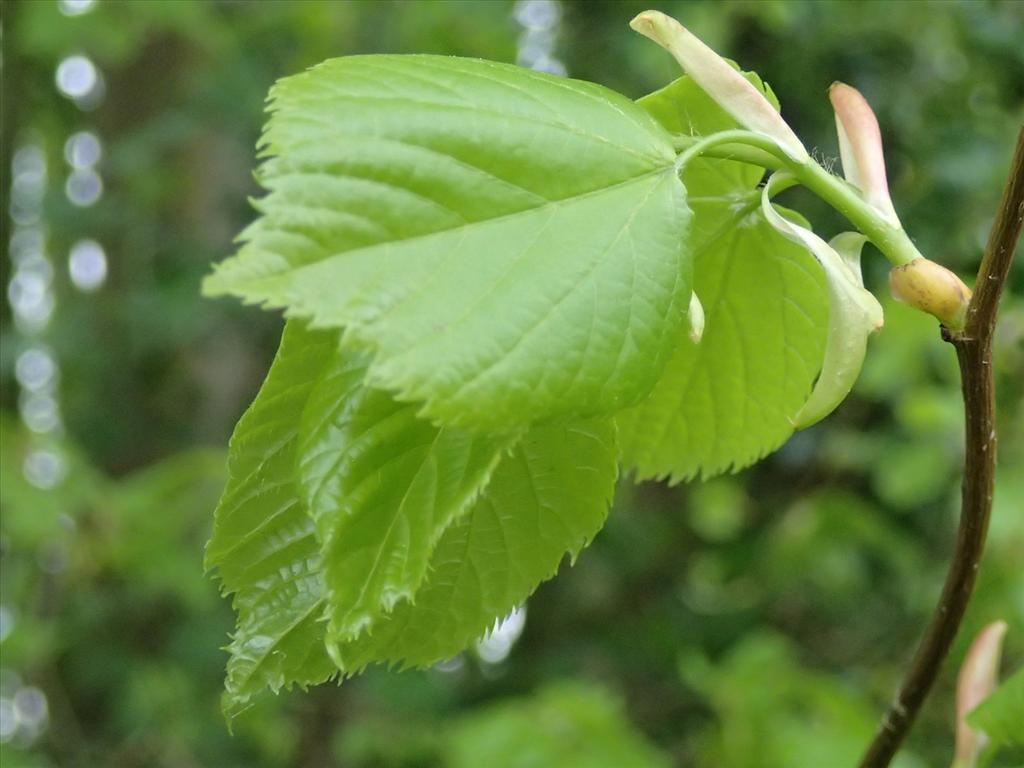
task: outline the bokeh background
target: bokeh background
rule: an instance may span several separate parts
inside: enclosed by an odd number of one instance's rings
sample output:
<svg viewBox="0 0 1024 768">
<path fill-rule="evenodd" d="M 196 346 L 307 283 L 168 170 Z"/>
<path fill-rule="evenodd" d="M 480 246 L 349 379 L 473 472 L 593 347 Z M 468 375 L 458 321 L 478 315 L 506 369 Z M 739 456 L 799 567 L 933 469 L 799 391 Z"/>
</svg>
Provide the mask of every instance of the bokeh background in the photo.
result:
<svg viewBox="0 0 1024 768">
<path fill-rule="evenodd" d="M 252 171 L 265 94 L 274 80 L 333 56 L 369 52 L 429 52 L 486 57 L 599 81 L 636 98 L 677 76 L 673 61 L 626 26 L 647 3 L 528 0 L 324 2 L 9 0 L 2 5 L 3 209 L 0 504 L 0 760 L 6 768 L 57 766 L 133 768 L 486 766 L 820 768 L 855 764 L 934 604 L 955 531 L 963 438 L 955 361 L 933 322 L 887 301 L 887 321 L 852 397 L 826 422 L 799 434 L 769 460 L 736 475 L 677 487 L 623 482 L 608 525 L 589 549 L 479 647 L 433 670 L 400 674 L 377 668 L 348 683 L 268 698 L 228 731 L 217 707 L 232 611 L 200 564 L 225 466 L 227 436 L 268 369 L 282 320 L 231 301 L 202 301 L 197 288 L 210 263 L 231 253 L 233 236 L 251 219 Z M 826 89 L 835 78 L 854 84 L 869 97 L 882 122 L 896 207 L 922 251 L 972 277 L 994 213 L 1024 105 L 1024 4 L 1017 2 L 655 2 L 724 54 L 759 72 L 779 94 L 785 116 L 824 163 L 838 155 Z M 1004 670 L 1024 664 L 1024 268 L 1018 263 L 1003 310 L 996 351 L 1001 435 L 998 492 L 988 554 L 964 631 L 900 765 L 948 766 L 952 755 L 952 686 L 969 637 L 990 620 L 1009 621 Z M 828 209 L 796 194 L 789 200 L 829 235 L 842 225 Z M 885 261 L 874 251 L 865 257 L 868 286 L 885 295 Z M 1020 752 L 997 757 L 997 767 L 1024 762 Z"/>
</svg>

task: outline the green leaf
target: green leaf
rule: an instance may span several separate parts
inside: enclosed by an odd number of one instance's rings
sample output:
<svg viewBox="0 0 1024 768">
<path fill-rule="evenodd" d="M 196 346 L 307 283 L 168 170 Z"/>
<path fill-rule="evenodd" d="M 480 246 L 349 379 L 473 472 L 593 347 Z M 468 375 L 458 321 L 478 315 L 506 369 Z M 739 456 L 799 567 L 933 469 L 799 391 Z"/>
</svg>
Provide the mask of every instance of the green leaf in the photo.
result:
<svg viewBox="0 0 1024 768">
<path fill-rule="evenodd" d="M 806 400 L 823 362 L 827 304 L 822 270 L 806 250 L 782 238 L 764 219 L 755 187 L 764 173 L 760 168 L 732 161 L 699 158 L 685 168 L 684 177 L 695 213 L 691 248 L 694 258 L 694 289 L 705 310 L 705 329 L 698 345 L 679 334 L 676 351 L 648 399 L 616 416 L 624 464 L 635 470 L 638 478 L 669 477 L 674 483 L 701 473 L 704 477 L 751 464 L 783 443 L 793 433 L 791 418 Z M 735 127 L 736 123 L 686 77 L 639 101 L 672 132 L 697 135 Z M 746 76 L 775 100 L 754 74 Z"/>
<path fill-rule="evenodd" d="M 302 505 L 294 479 L 298 425 L 304 407 L 324 363 L 337 349 L 337 333 L 309 332 L 300 322 L 287 323 L 278 354 L 256 399 L 236 427 L 229 447 L 229 480 L 215 514 L 214 532 L 206 552 L 206 566 L 217 569 L 225 593 L 234 593 L 233 604 L 239 620 L 229 650 L 224 708 L 229 717 L 247 708 L 255 695 L 267 688 L 276 691 L 295 682 L 303 686 L 324 681 L 337 672 L 323 647 L 322 596 L 319 549 L 312 520 Z"/>
<path fill-rule="evenodd" d="M 489 484 L 470 512 L 446 529 L 434 553 L 429 577 L 412 602 L 398 603 L 393 612 L 373 626 L 371 633 L 346 643 L 339 637 L 333 650 L 340 667 L 350 674 L 374 662 L 402 663 L 406 666 L 424 666 L 455 655 L 528 597 L 541 582 L 553 576 L 566 552 L 573 558 L 602 527 L 614 488 L 616 472 L 616 451 L 613 425 L 606 419 L 568 425 L 533 428 L 499 464 Z"/>
<path fill-rule="evenodd" d="M 314 326 L 344 328 L 347 343 L 372 351 L 367 383 L 397 393 L 398 400 L 423 402 L 422 415 L 448 425 L 499 431 L 542 420 L 608 414 L 639 400 L 651 389 L 677 341 L 690 296 L 690 263 L 683 246 L 690 215 L 683 186 L 673 167 L 675 155 L 670 135 L 639 106 L 603 87 L 492 62 L 432 56 L 358 56 L 332 60 L 275 85 L 264 143 L 267 159 L 258 176 L 269 194 L 256 203 L 263 216 L 243 233 L 240 254 L 220 265 L 203 286 L 207 295 L 231 294 L 308 319 Z"/>
<path fill-rule="evenodd" d="M 552 575 L 566 552 L 574 556 L 601 528 L 614 487 L 617 462 L 613 427 L 608 419 L 536 428 L 524 435 L 485 436 L 434 426 L 416 417 L 415 407 L 364 386 L 365 360 L 339 353 L 336 332 L 310 330 L 299 320 L 288 322 L 278 355 L 257 398 L 238 424 L 229 452 L 229 482 L 217 510 L 214 534 L 207 551 L 207 567 L 217 568 L 226 592 L 233 593 L 239 624 L 231 644 L 224 707 L 229 716 L 244 710 L 261 690 L 318 683 L 338 673 L 335 660 L 351 673 L 371 662 L 403 659 L 422 665 L 461 651 Z M 343 648 L 333 662 L 326 649 Z"/>
<path fill-rule="evenodd" d="M 1015 745 L 1024 745 L 1024 733 L 1021 725 L 1024 721 L 1024 668 L 1020 668 L 1007 679 L 983 702 L 968 716 L 968 721 L 972 727 L 985 733 L 989 740 L 987 756 L 1002 746 Z"/>
<path fill-rule="evenodd" d="M 661 380 L 643 403 L 616 416 L 624 460 L 641 478 L 669 477 L 674 483 L 700 473 L 705 477 L 751 464 L 783 443 L 793 433 L 792 417 L 807 399 L 822 362 L 827 312 L 821 274 L 806 251 L 777 235 L 759 211 L 720 212 L 697 219 L 703 236 L 696 250 L 696 291 L 705 305 L 706 323 L 702 340 L 696 346 L 680 335 L 680 343 Z M 718 224 L 717 230 L 704 235 L 704 228 Z"/>
<path fill-rule="evenodd" d="M 417 405 L 399 403 L 388 393 L 364 387 L 365 360 L 348 355 L 335 355 L 320 376 L 302 416 L 299 471 L 302 496 L 316 523 L 323 555 L 330 635 L 347 639 L 363 632 L 383 613 L 390 612 L 399 601 L 411 600 L 427 574 L 429 558 L 444 529 L 466 510 L 486 483 L 502 454 L 516 442 L 518 435 L 475 435 L 456 428 L 438 428 L 416 416 Z"/>
</svg>

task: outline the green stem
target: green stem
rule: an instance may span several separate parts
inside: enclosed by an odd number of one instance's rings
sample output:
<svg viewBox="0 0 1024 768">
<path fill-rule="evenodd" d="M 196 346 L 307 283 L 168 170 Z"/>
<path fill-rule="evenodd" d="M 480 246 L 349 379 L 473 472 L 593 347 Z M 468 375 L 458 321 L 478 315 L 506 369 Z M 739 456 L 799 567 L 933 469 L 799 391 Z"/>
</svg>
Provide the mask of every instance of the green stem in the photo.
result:
<svg viewBox="0 0 1024 768">
<path fill-rule="evenodd" d="M 702 156 L 717 159 L 730 160 L 757 166 L 772 170 L 777 170 L 783 168 L 783 163 L 777 156 L 748 144 L 738 143 L 727 143 L 722 145 L 706 147 L 701 151 Z M 673 145 L 676 150 L 681 152 L 689 149 L 700 141 L 702 137 L 679 135 L 673 135 Z"/>
<path fill-rule="evenodd" d="M 894 266 L 902 266 L 922 256 L 903 228 L 898 223 L 894 224 L 882 213 L 865 201 L 856 189 L 844 180 L 829 173 L 812 159 L 802 164 L 788 162 L 787 166 L 801 184 L 842 214 L 878 248 Z"/>
<path fill-rule="evenodd" d="M 719 132 L 690 141 L 683 137 L 674 137 L 674 144 L 678 147 L 682 143 L 685 147 L 676 160 L 676 167 L 679 171 L 689 162 L 698 156 L 707 155 L 770 167 L 778 168 L 788 158 L 772 139 L 750 131 L 741 129 L 733 129 Z M 771 166 L 765 165 L 771 161 Z"/>
<path fill-rule="evenodd" d="M 894 266 L 902 266 L 923 257 L 898 222 L 893 222 L 882 212 L 867 203 L 852 185 L 828 172 L 812 159 L 797 161 L 788 156 L 772 138 L 747 130 L 737 129 L 723 131 L 698 139 L 680 136 L 673 137 L 676 149 L 682 149 L 676 160 L 676 167 L 680 170 L 690 161 L 700 155 L 749 163 L 773 170 L 783 168 L 791 172 L 797 181 L 842 214 L 878 248 Z"/>
</svg>

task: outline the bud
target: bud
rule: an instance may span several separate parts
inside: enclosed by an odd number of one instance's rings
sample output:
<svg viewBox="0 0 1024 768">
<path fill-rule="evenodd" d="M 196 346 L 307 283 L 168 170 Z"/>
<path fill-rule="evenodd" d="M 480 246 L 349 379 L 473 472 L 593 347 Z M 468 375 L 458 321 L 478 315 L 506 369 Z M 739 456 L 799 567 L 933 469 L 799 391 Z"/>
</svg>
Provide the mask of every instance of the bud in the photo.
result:
<svg viewBox="0 0 1024 768">
<path fill-rule="evenodd" d="M 967 653 L 959 674 L 956 695 L 956 745 L 953 765 L 957 768 L 973 768 L 987 740 L 983 733 L 973 730 L 967 722 L 968 715 L 990 695 L 996 684 L 1003 638 L 1007 629 L 1007 624 L 1001 620 L 990 624 L 978 634 Z"/>
<path fill-rule="evenodd" d="M 694 344 L 698 344 L 701 340 L 705 326 L 705 311 L 695 291 L 691 293 L 687 315 L 690 327 L 689 336 Z"/>
<path fill-rule="evenodd" d="M 876 116 L 867 101 L 857 89 L 837 81 L 829 88 L 829 97 L 834 109 L 842 164 L 845 178 L 862 192 L 866 201 L 888 219 L 894 226 L 899 226 L 899 220 L 890 198 L 879 125 Z"/>
<path fill-rule="evenodd" d="M 637 15 L 629 24 L 633 29 L 657 43 L 672 55 L 688 75 L 720 106 L 744 127 L 771 138 L 793 160 L 803 163 L 808 160 L 808 153 L 796 135 L 767 99 L 728 62 L 672 18 L 658 11 L 648 10 Z"/>
<path fill-rule="evenodd" d="M 904 265 L 893 268 L 889 275 L 891 293 L 897 300 L 937 317 L 948 329 L 961 330 L 965 324 L 967 308 L 972 294 L 970 289 L 950 270 L 924 257 L 915 259 Z"/>
</svg>

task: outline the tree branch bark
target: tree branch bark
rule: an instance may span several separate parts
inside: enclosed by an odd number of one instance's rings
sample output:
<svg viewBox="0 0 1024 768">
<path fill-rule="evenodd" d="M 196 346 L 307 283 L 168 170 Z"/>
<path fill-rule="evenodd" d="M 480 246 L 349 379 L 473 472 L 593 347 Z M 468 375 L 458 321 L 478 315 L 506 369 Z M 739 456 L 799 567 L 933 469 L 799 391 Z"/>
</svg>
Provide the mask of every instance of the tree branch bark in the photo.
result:
<svg viewBox="0 0 1024 768">
<path fill-rule="evenodd" d="M 960 523 L 953 557 L 940 600 L 898 692 L 860 764 L 860 768 L 884 768 L 889 765 L 931 689 L 954 640 L 971 597 L 980 563 L 991 513 L 996 463 L 996 421 L 991 351 L 998 304 L 1020 236 L 1024 215 L 1024 127 L 1021 128 L 1005 189 L 978 274 L 964 330 L 955 332 L 943 327 L 941 336 L 955 347 L 960 370 L 965 416 L 965 456 Z"/>
</svg>

